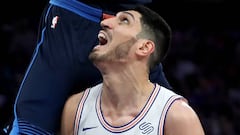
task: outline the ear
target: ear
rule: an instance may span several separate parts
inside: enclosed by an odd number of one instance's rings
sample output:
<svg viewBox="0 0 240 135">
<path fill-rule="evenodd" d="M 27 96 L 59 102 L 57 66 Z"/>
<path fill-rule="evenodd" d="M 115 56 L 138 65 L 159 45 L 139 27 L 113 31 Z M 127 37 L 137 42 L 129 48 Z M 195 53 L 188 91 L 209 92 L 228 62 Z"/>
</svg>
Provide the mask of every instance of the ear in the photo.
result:
<svg viewBox="0 0 240 135">
<path fill-rule="evenodd" d="M 155 45 L 153 41 L 149 40 L 143 40 L 139 45 L 137 50 L 137 54 L 143 56 L 149 55 L 154 51 L 155 47 Z"/>
</svg>

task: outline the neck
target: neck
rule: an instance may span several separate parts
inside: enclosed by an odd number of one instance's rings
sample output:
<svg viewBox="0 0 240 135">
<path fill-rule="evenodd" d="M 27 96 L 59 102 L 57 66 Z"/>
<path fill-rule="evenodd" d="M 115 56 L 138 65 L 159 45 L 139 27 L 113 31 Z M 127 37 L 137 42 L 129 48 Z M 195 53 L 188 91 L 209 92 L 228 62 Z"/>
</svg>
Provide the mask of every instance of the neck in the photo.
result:
<svg viewBox="0 0 240 135">
<path fill-rule="evenodd" d="M 136 117 L 141 111 L 145 105 L 155 85 L 149 81 L 149 74 L 147 70 L 146 66 L 137 63 L 125 64 L 117 64 L 111 63 L 111 66 L 105 63 L 101 65 L 98 65 L 103 77 L 103 83 L 101 99 L 101 108 L 105 119 L 112 125 L 117 126 L 123 125 L 127 123 Z"/>
<path fill-rule="evenodd" d="M 103 89 L 101 97 L 101 106 L 103 115 L 107 122 L 114 126 L 121 126 L 129 122 L 135 118 L 141 111 L 144 107 L 154 87 L 154 86 L 151 82 L 147 80 L 144 81 L 140 79 L 135 76 L 131 76 L 131 74 L 122 75 L 120 74 L 115 74 L 117 75 L 104 76 L 103 87 Z"/>
<path fill-rule="evenodd" d="M 124 70 L 119 70 L 116 72 L 108 72 L 108 74 L 104 74 L 103 77 L 103 85 L 102 102 L 103 106 L 105 104 L 108 108 L 111 107 L 113 108 L 111 109 L 115 109 L 120 111 L 130 107 L 141 108 L 145 103 L 148 98 L 154 87 L 154 85 L 149 81 L 148 77 L 148 73 L 141 72 L 144 70 L 139 70 L 139 71 L 135 68 L 124 68 Z"/>
</svg>

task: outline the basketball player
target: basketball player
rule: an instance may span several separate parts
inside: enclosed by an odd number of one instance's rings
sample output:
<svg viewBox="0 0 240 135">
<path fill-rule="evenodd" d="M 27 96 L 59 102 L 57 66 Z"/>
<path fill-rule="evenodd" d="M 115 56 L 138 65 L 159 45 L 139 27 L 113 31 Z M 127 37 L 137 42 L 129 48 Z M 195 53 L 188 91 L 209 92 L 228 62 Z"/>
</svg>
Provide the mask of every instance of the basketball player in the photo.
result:
<svg viewBox="0 0 240 135">
<path fill-rule="evenodd" d="M 102 30 L 98 33 L 99 45 L 95 46 L 89 56 L 91 60 L 100 71 L 103 77 L 103 82 L 80 93 L 72 96 L 68 99 L 65 105 L 62 118 L 62 135 L 115 135 L 143 135 L 147 134 L 156 135 L 205 135 L 198 116 L 183 97 L 164 87 L 156 83 L 149 81 L 149 73 L 150 69 L 157 65 L 165 56 L 168 50 L 171 37 L 171 30 L 167 23 L 159 15 L 145 7 L 140 6 L 133 10 L 124 11 L 117 13 L 116 17 L 106 19 L 101 22 Z"/>
<path fill-rule="evenodd" d="M 13 124 L 13 128 L 10 128 L 11 135 L 22 134 L 38 134 L 45 135 L 57 133 L 60 127 L 60 120 L 63 106 L 67 98 L 79 89 L 84 89 L 92 86 L 102 81 L 101 73 L 92 64 L 89 60 L 88 56 L 93 47 L 97 44 L 98 40 L 96 35 L 100 29 L 100 21 L 104 18 L 106 18 L 118 11 L 132 7 L 136 4 L 146 4 L 152 1 L 150 0 L 130 0 L 126 1 L 118 0 L 112 0 L 112 3 L 107 0 L 50 0 L 43 12 L 41 19 L 39 30 L 38 42 L 31 61 L 21 84 L 14 106 L 14 114 L 15 118 Z M 150 79 L 163 85 L 163 86 L 170 87 L 163 73 L 161 64 L 158 64 L 151 72 Z"/>
</svg>

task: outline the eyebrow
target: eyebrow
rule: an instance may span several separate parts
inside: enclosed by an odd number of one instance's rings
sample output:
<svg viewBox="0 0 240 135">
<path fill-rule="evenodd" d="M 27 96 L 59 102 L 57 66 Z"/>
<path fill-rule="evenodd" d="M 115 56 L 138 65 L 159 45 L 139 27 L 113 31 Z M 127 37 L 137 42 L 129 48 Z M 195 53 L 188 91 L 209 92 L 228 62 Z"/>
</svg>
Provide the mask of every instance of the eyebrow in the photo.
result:
<svg viewBox="0 0 240 135">
<path fill-rule="evenodd" d="M 133 14 L 127 11 L 123 11 L 119 13 L 123 14 L 127 14 L 133 18 L 134 21 L 135 19 L 135 18 Z"/>
</svg>

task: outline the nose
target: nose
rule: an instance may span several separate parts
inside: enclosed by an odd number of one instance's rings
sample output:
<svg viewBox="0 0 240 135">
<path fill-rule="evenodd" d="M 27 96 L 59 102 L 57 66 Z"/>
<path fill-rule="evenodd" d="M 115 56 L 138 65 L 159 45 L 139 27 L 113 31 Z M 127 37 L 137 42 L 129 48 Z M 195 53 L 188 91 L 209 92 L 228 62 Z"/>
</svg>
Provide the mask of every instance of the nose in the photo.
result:
<svg viewBox="0 0 240 135">
<path fill-rule="evenodd" d="M 113 17 L 114 19 L 115 16 L 114 15 L 104 14 L 103 15 L 103 19 L 100 24 L 103 29 L 110 28 L 112 28 L 113 25 L 111 21 Z"/>
</svg>

